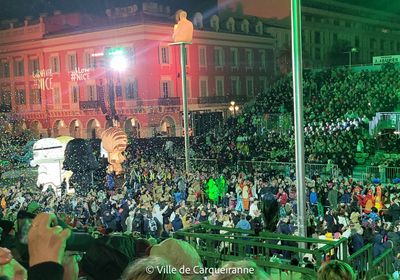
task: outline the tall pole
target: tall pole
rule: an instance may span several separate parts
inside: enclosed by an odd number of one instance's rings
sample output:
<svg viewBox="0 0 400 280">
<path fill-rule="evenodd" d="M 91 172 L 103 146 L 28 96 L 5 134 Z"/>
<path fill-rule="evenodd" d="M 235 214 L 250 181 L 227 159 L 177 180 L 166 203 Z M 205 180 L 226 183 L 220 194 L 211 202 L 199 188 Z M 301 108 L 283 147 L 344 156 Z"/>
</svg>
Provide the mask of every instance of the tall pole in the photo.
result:
<svg viewBox="0 0 400 280">
<path fill-rule="evenodd" d="M 352 60 L 352 52 L 350 49 L 349 54 L 349 68 L 351 68 Z"/>
<path fill-rule="evenodd" d="M 184 128 L 185 158 L 185 165 L 186 173 L 189 173 L 190 169 L 189 154 L 189 134 L 188 113 L 188 102 L 187 98 L 186 81 L 186 46 L 185 48 L 186 43 L 185 42 L 181 42 L 180 44 L 179 42 L 180 50 L 180 58 L 181 68 L 182 90 L 183 105 L 184 123 Z"/>
<path fill-rule="evenodd" d="M 307 237 L 306 216 L 306 202 L 305 179 L 304 148 L 304 137 L 303 114 L 303 99 L 302 76 L 302 63 L 301 18 L 301 0 L 291 0 L 291 24 L 292 46 L 292 57 L 293 79 L 294 112 L 295 128 L 295 143 L 296 165 L 296 178 L 297 200 L 297 211 L 299 235 L 302 237 Z"/>
</svg>

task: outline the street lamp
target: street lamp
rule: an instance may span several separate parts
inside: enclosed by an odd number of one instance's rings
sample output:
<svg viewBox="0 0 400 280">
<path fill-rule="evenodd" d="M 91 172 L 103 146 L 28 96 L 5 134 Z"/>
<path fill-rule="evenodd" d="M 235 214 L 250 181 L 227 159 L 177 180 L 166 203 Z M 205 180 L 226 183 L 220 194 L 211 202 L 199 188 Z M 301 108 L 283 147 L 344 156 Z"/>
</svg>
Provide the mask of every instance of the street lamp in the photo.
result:
<svg viewBox="0 0 400 280">
<path fill-rule="evenodd" d="M 229 109 L 232 113 L 234 116 L 235 116 L 239 109 L 239 106 L 237 105 L 235 105 L 235 101 L 231 101 L 230 104 Z"/>
<path fill-rule="evenodd" d="M 352 62 L 352 54 L 355 53 L 359 52 L 360 51 L 356 48 L 354 47 L 349 51 L 343 53 L 348 53 L 349 55 L 349 68 L 351 68 Z"/>
</svg>

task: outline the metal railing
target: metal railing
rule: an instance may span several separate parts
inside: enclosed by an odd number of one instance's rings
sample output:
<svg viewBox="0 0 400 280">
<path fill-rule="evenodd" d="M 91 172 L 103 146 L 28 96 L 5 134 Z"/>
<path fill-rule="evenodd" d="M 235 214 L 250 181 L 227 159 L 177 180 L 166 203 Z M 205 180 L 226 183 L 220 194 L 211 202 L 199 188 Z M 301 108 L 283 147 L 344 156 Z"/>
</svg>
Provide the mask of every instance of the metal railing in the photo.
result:
<svg viewBox="0 0 400 280">
<path fill-rule="evenodd" d="M 393 128 L 397 130 L 398 131 L 400 131 L 400 112 L 378 112 L 369 123 L 369 131 L 370 135 L 374 135 L 376 133 L 381 129 L 389 128 Z"/>
<path fill-rule="evenodd" d="M 381 255 L 374 259 L 373 254 L 373 244 L 368 244 L 350 256 L 348 254 L 348 241 L 345 237 L 338 240 L 332 240 L 309 238 L 266 232 L 261 232 L 257 236 L 253 230 L 244 230 L 233 228 L 227 228 L 211 225 L 207 223 L 203 223 L 192 227 L 175 232 L 174 237 L 178 239 L 184 240 L 191 244 L 197 251 L 207 267 L 217 267 L 226 261 L 233 261 L 246 259 L 251 260 L 271 274 L 272 279 L 300 279 L 298 276 L 294 277 L 296 273 L 315 279 L 317 270 L 323 263 L 333 259 L 337 259 L 349 263 L 353 268 L 357 275 L 356 279 L 370 279 L 374 276 L 383 274 L 390 275 L 394 272 L 392 249 L 390 248 L 385 251 Z M 306 254 L 315 260 L 315 269 L 299 266 L 290 265 L 290 259 L 295 258 L 302 260 L 301 256 Z M 301 242 L 306 247 L 298 247 Z"/>
<path fill-rule="evenodd" d="M 295 163 L 283 162 L 254 161 L 240 161 L 240 159 L 237 163 L 237 171 L 264 171 L 274 172 L 285 176 L 289 176 L 292 172 L 295 173 Z M 320 176 L 333 177 L 337 177 L 339 172 L 338 165 L 334 164 L 323 164 L 305 163 L 306 172 L 306 176 L 310 178 L 315 174 L 319 174 Z"/>
<path fill-rule="evenodd" d="M 379 178 L 382 183 L 392 183 L 394 179 L 399 178 L 400 178 L 400 167 L 395 167 L 375 166 L 365 166 L 365 171 L 361 174 L 362 180 L 369 180 L 369 181 L 375 178 Z"/>
<path fill-rule="evenodd" d="M 189 161 L 190 161 L 191 169 L 196 171 L 205 168 L 209 169 L 211 167 L 215 169 L 213 170 L 217 170 L 218 168 L 218 163 L 216 159 L 210 159 L 194 158 L 190 158 Z M 185 163 L 185 158 L 176 158 L 176 163 L 183 166 Z"/>
<path fill-rule="evenodd" d="M 182 239 L 191 244 L 197 251 L 207 267 L 216 267 L 220 266 L 222 262 L 248 259 L 253 261 L 259 266 L 263 268 L 273 276 L 273 279 L 299 279 L 297 278 L 292 278 L 294 273 L 306 275 L 312 279 L 316 279 L 316 269 L 292 265 L 290 263 L 291 258 L 296 258 L 301 260 L 304 255 L 312 256 L 315 262 L 317 268 L 324 262 L 328 261 L 331 258 L 347 260 L 347 239 L 333 240 L 328 240 L 309 238 L 304 238 L 295 236 L 266 232 L 261 232 L 258 236 L 251 230 L 243 230 L 232 228 L 224 228 L 205 223 L 174 233 L 175 238 Z M 306 244 L 305 248 L 299 247 L 300 243 Z"/>
<path fill-rule="evenodd" d="M 79 106 L 81 110 L 87 110 L 98 109 L 99 107 L 99 102 L 98 100 L 95 100 L 91 101 L 81 101 L 79 102 Z"/>
<path fill-rule="evenodd" d="M 173 106 L 180 105 L 180 97 L 170 97 L 166 98 L 159 98 L 158 101 L 158 105 L 163 106 Z"/>
</svg>

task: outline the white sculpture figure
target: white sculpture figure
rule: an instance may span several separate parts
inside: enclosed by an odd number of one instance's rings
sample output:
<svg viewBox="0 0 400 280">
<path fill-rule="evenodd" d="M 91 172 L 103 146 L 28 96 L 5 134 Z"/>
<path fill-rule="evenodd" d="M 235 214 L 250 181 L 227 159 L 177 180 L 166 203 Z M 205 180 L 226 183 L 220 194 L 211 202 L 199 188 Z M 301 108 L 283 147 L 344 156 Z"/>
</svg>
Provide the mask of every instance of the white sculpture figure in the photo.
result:
<svg viewBox="0 0 400 280">
<path fill-rule="evenodd" d="M 45 138 L 37 141 L 33 146 L 33 159 L 30 163 L 31 167 L 39 166 L 38 171 L 37 186 L 43 186 L 42 192 L 46 192 L 49 187 L 53 189 L 57 196 L 61 196 L 62 170 L 62 163 L 64 159 L 64 151 L 62 143 L 58 140 L 53 138 Z"/>
<path fill-rule="evenodd" d="M 65 180 L 66 186 L 66 193 L 69 194 L 73 194 L 75 193 L 75 189 L 70 187 L 70 179 L 73 173 L 72 171 L 62 169 L 61 172 L 62 176 L 61 174 L 62 181 Z M 60 136 L 56 138 L 56 139 L 60 141 L 62 145 L 63 149 L 62 151 L 65 158 L 65 153 L 66 145 L 67 145 L 69 141 L 73 140 L 74 138 L 70 136 Z M 61 164 L 62 167 L 63 165 L 63 160 Z"/>
</svg>

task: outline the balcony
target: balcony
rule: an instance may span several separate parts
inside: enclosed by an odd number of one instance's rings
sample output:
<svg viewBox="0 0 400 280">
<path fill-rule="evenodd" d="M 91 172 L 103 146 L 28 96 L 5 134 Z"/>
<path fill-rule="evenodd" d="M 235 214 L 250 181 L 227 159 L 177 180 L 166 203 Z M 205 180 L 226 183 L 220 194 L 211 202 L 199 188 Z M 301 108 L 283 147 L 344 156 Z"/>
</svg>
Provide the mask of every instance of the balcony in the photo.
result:
<svg viewBox="0 0 400 280">
<path fill-rule="evenodd" d="M 2 113 L 6 113 L 11 112 L 11 106 L 10 104 L 2 103 L 0 105 L 0 112 Z"/>
<path fill-rule="evenodd" d="M 80 101 L 79 104 L 80 110 L 91 110 L 98 109 L 99 107 L 99 101 L 97 100 L 93 100 L 95 101 Z"/>
<path fill-rule="evenodd" d="M 159 98 L 158 101 L 158 105 L 163 106 L 179 106 L 180 104 L 180 97 L 170 97 L 166 98 Z"/>
<path fill-rule="evenodd" d="M 198 103 L 201 104 L 221 104 L 225 103 L 227 104 L 231 102 L 231 101 L 240 102 L 240 103 L 245 102 L 251 99 L 252 98 L 245 95 L 235 96 L 228 95 L 230 96 L 213 96 L 199 97 L 198 99 Z"/>
</svg>

